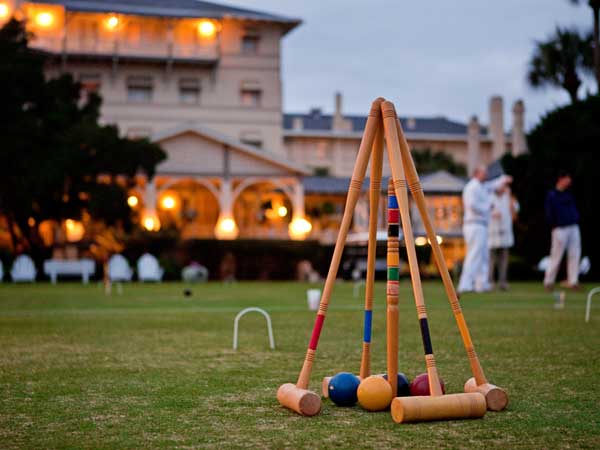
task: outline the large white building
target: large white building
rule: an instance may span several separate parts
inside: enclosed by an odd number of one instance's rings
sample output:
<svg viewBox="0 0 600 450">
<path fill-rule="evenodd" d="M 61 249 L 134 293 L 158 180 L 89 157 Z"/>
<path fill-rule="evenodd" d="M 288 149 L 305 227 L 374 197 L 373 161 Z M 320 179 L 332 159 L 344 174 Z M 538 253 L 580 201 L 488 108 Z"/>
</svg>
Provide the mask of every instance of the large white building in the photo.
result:
<svg viewBox="0 0 600 450">
<path fill-rule="evenodd" d="M 341 94 L 336 94 L 334 115 L 326 115 L 316 108 L 305 114 L 285 114 L 282 109 L 281 40 L 302 22 L 298 19 L 195 0 L 37 0 L 32 2 L 0 0 L 0 22 L 14 14 L 23 16 L 34 35 L 33 46 L 49 55 L 48 76 L 64 72 L 73 73 L 87 92 L 97 92 L 103 97 L 102 122 L 118 125 L 122 133 L 133 138 L 148 138 L 160 144 L 168 155 L 151 181 L 140 178 L 138 187 L 131 195 L 136 197 L 140 223 L 147 228 L 176 227 L 184 239 L 239 238 L 265 239 L 312 238 L 328 242 L 337 229 L 345 191 L 366 117 L 343 115 Z M 491 98 L 489 124 L 485 127 L 475 118 L 464 124 L 441 117 L 406 117 L 401 120 L 412 148 L 447 152 L 470 169 L 479 163 L 489 163 L 509 151 L 517 154 L 525 151 L 523 102 L 515 102 L 510 133 L 505 132 L 502 98 Z M 451 194 L 432 203 L 432 208 L 450 209 L 453 233 L 460 229 L 460 202 L 456 196 L 464 182 L 447 174 L 436 174 L 424 188 L 433 194 Z"/>
</svg>

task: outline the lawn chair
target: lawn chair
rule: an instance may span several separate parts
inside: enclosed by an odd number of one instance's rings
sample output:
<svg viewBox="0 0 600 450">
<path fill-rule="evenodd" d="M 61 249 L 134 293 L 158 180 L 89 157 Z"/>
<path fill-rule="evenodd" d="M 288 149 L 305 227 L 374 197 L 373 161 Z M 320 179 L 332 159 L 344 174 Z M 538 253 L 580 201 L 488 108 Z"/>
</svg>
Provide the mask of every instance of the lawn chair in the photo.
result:
<svg viewBox="0 0 600 450">
<path fill-rule="evenodd" d="M 111 282 L 130 282 L 133 276 L 133 271 L 128 262 L 124 256 L 120 254 L 114 254 L 109 260 L 108 264 L 109 278 Z"/>
<path fill-rule="evenodd" d="M 14 282 L 31 282 L 35 281 L 36 276 L 37 272 L 33 261 L 30 256 L 24 254 L 17 257 L 13 263 L 11 271 L 11 276 Z"/>
<path fill-rule="evenodd" d="M 0 261 L 0 282 L 4 281 L 3 280 L 4 273 L 3 268 L 3 264 L 1 260 Z"/>
<path fill-rule="evenodd" d="M 143 282 L 147 281 L 151 281 L 160 282 L 162 279 L 164 271 L 160 266 L 157 259 L 152 255 L 148 253 L 144 253 L 139 259 L 137 263 L 138 279 Z"/>
</svg>

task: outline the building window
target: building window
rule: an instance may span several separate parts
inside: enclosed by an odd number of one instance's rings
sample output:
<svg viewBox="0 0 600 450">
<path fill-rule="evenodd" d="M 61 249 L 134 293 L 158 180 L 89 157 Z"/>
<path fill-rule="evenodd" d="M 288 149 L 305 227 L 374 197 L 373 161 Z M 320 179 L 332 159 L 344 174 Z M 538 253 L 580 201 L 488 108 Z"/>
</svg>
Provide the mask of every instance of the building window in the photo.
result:
<svg viewBox="0 0 600 450">
<path fill-rule="evenodd" d="M 254 88 L 248 89 L 250 88 L 242 88 L 241 93 L 241 105 L 249 107 L 259 107 L 261 103 L 262 91 L 258 89 Z"/>
<path fill-rule="evenodd" d="M 263 144 L 262 138 L 260 132 L 254 131 L 246 131 L 241 134 L 240 141 L 245 144 L 259 148 L 262 148 Z"/>
<path fill-rule="evenodd" d="M 152 77 L 146 76 L 132 76 L 127 79 L 127 89 L 128 101 L 134 103 L 148 103 L 152 101 L 153 91 L 153 82 Z"/>
<path fill-rule="evenodd" d="M 80 49 L 89 49 L 95 46 L 98 42 L 98 23 L 93 20 L 84 20 L 86 19 L 78 21 L 77 26 L 77 30 Z"/>
<path fill-rule="evenodd" d="M 260 37 L 255 34 L 247 34 L 242 37 L 241 46 L 241 53 L 245 55 L 253 55 L 257 54 L 259 49 Z"/>
<path fill-rule="evenodd" d="M 194 104 L 199 104 L 200 102 L 201 87 L 198 79 L 194 78 L 182 78 L 179 82 L 179 99 L 180 103 L 185 104 L 193 105 Z"/>
</svg>

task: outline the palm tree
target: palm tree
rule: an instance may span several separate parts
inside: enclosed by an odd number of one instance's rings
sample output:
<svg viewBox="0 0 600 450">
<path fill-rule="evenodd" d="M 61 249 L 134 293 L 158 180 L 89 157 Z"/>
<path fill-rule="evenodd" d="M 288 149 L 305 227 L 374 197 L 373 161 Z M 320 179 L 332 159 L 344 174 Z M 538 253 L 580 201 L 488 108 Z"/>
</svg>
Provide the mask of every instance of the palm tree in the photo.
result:
<svg viewBox="0 0 600 450">
<path fill-rule="evenodd" d="M 600 94 L 600 0 L 588 0 L 588 3 L 593 13 L 593 20 L 594 24 L 593 35 L 593 44 L 594 52 L 593 57 L 595 78 L 596 78 L 598 94 Z M 574 4 L 578 4 L 582 3 L 582 0 L 568 0 Z"/>
<path fill-rule="evenodd" d="M 537 40 L 535 50 L 529 63 L 528 78 L 531 87 L 539 88 L 551 85 L 563 88 L 567 91 L 574 104 L 578 99 L 577 93 L 582 83 L 580 74 L 590 70 L 591 64 L 591 49 L 590 45 L 591 37 L 582 37 L 577 30 L 569 30 L 557 28 L 556 33 L 544 42 Z"/>
</svg>

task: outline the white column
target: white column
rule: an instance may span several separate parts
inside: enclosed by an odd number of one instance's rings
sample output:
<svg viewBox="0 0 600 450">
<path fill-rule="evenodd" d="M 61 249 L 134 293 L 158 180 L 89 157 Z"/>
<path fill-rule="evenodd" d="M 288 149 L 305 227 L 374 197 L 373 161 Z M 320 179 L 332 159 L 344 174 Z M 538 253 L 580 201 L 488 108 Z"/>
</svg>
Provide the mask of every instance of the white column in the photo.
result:
<svg viewBox="0 0 600 450">
<path fill-rule="evenodd" d="M 470 120 L 468 126 L 467 156 L 467 173 L 470 177 L 479 163 L 480 165 L 480 125 L 477 116 L 473 116 Z"/>
<path fill-rule="evenodd" d="M 222 181 L 219 199 L 220 211 L 219 217 L 215 229 L 215 235 L 218 239 L 225 240 L 229 240 L 236 239 L 239 234 L 239 230 L 236 223 L 233 214 L 233 199 L 232 184 L 230 178 L 224 178 Z"/>
<path fill-rule="evenodd" d="M 517 100 L 513 106 L 512 112 L 513 112 L 512 141 L 512 152 L 513 156 L 518 156 L 526 152 L 527 148 L 524 127 L 524 115 L 525 111 L 524 102 L 521 100 Z"/>
<path fill-rule="evenodd" d="M 292 187 L 292 203 L 293 211 L 292 220 L 289 225 L 288 230 L 290 238 L 294 240 L 304 240 L 309 234 L 312 229 L 312 224 L 306 219 L 305 214 L 304 188 L 301 179 L 297 179 L 297 182 Z"/>
<path fill-rule="evenodd" d="M 143 197 L 144 197 L 144 213 L 142 219 L 142 224 L 145 229 L 149 231 L 158 231 L 160 228 L 160 222 L 156 211 L 157 195 L 155 180 L 151 179 L 146 181 Z"/>
</svg>

